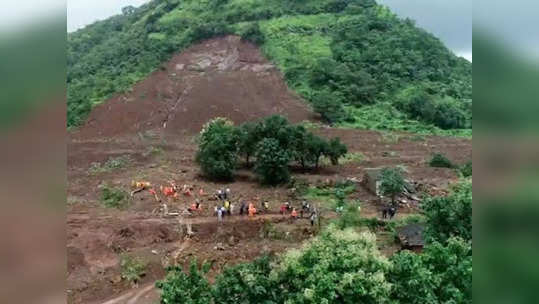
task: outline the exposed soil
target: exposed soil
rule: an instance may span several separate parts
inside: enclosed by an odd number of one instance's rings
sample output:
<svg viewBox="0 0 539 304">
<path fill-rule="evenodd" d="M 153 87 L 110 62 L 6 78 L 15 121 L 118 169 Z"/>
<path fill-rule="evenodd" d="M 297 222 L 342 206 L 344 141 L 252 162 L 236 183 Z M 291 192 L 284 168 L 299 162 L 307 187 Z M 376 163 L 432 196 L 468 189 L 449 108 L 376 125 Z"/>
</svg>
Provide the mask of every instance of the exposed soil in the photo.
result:
<svg viewBox="0 0 539 304">
<path fill-rule="evenodd" d="M 292 189 L 284 187 L 259 187 L 251 171 L 240 169 L 234 182 L 223 184 L 211 182 L 202 177 L 194 160 L 196 148 L 193 138 L 207 120 L 218 116 L 227 117 L 238 123 L 277 113 L 287 116 L 292 122 L 317 119 L 303 101 L 290 92 L 279 73 L 253 45 L 239 41 L 239 37 L 229 36 L 206 41 L 187 49 L 134 87 L 132 92 L 116 96 L 95 108 L 86 124 L 69 135 L 68 150 L 67 278 L 69 303 L 155 303 L 159 296 L 152 283 L 165 276 L 164 266 L 176 264 L 186 267 L 192 257 L 213 263 L 209 277 L 213 278 L 224 266 L 251 260 L 264 253 L 275 254 L 300 245 L 314 233 L 306 219 L 293 222 L 277 214 L 278 206 L 286 200 L 297 206 L 300 200 Z M 326 167 L 314 172 L 294 171 L 294 177 L 315 185 L 351 178 L 361 179 L 366 168 L 401 165 L 407 170 L 406 177 L 425 185 L 426 192 L 443 193 L 449 184 L 457 180 L 457 174 L 451 169 L 430 168 L 426 162 L 434 152 L 441 152 L 458 164 L 471 160 L 472 150 L 471 140 L 428 136 L 420 138 L 407 134 L 396 134 L 389 138 L 378 132 L 327 128 L 323 127 L 313 131 L 325 137 L 340 137 L 351 151 L 364 154 L 361 161 Z M 194 236 L 187 239 L 180 231 L 178 218 L 163 218 L 151 212 L 160 206 L 147 191 L 136 194 L 126 210 L 106 209 L 100 202 L 99 185 L 106 183 L 129 191 L 132 180 L 145 180 L 158 187 L 173 179 L 178 185 L 189 184 L 213 194 L 217 188 L 230 187 L 235 202 L 241 198 L 257 202 L 269 200 L 271 214 L 260 215 L 254 220 L 236 215 L 227 218 L 219 225 L 212 211 L 216 203 L 207 196 L 201 197 L 203 210 L 192 217 Z M 145 274 L 135 289 L 121 277 L 119 261 L 122 252 L 137 256 L 148 263 Z M 359 185 L 350 198 L 362 200 L 362 217 L 380 216 L 381 201 Z M 88 170 L 94 162 L 104 163 L 112 157 L 129 156 L 128 166 L 106 172 L 93 173 Z M 182 210 L 196 198 L 183 196 L 176 201 L 167 201 L 170 211 Z M 399 209 L 398 218 L 417 211 L 417 205 Z M 278 230 L 279 238 L 271 238 L 263 233 L 268 225 Z M 383 253 L 390 254 L 397 249 L 394 245 L 380 245 Z M 326 217 L 336 216 L 328 210 Z"/>
</svg>

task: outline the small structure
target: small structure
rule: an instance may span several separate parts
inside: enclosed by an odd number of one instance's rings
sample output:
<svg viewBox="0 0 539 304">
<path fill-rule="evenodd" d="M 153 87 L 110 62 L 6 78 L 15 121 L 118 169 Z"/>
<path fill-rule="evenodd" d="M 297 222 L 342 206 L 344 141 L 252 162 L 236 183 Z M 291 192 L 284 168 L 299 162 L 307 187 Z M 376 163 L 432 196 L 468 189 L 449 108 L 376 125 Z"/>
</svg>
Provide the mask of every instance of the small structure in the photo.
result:
<svg viewBox="0 0 539 304">
<path fill-rule="evenodd" d="M 424 246 L 423 231 L 424 233 L 424 226 L 416 223 L 412 223 L 398 229 L 398 237 L 401 244 L 402 249 L 407 249 L 419 253 L 421 252 Z"/>
<path fill-rule="evenodd" d="M 363 185 L 372 193 L 378 196 L 380 195 L 380 176 L 382 169 L 380 168 L 366 168 L 365 170 L 365 174 L 363 180 Z"/>
</svg>

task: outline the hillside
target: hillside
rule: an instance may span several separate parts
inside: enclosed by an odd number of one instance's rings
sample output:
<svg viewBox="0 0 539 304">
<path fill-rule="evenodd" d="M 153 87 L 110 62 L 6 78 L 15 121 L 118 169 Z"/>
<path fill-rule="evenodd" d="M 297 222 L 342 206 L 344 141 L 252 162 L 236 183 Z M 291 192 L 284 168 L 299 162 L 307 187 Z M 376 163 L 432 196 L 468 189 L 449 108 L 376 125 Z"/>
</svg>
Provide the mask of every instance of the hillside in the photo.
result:
<svg viewBox="0 0 539 304">
<path fill-rule="evenodd" d="M 72 133 L 80 138 L 105 137 L 130 134 L 162 134 L 168 137 L 177 135 L 198 133 L 205 123 L 215 117 L 227 117 L 238 124 L 274 114 L 281 114 L 293 122 L 315 119 L 315 115 L 301 99 L 291 94 L 275 66 L 269 63 L 251 43 L 241 42 L 239 36 L 224 36 L 218 38 L 208 39 L 201 43 L 193 45 L 174 57 L 145 79 L 136 84 L 130 91 L 116 96 L 95 107 L 84 124 Z"/>
<path fill-rule="evenodd" d="M 471 64 L 453 54 L 434 36 L 416 27 L 412 21 L 400 19 L 386 8 L 378 5 L 372 0 L 320 0 L 306 1 L 276 0 L 227 0 L 189 1 L 168 0 L 151 2 L 139 8 L 125 8 L 122 14 L 94 24 L 68 35 L 68 127 L 83 125 L 93 107 L 110 98 L 120 98 L 118 93 L 134 90 L 142 85 L 132 86 L 152 73 L 158 74 L 168 67 L 174 54 L 204 39 L 227 34 L 237 34 L 261 47 L 263 53 L 283 74 L 288 86 L 313 105 L 326 121 L 344 126 L 374 129 L 404 130 L 423 133 L 456 134 L 468 134 L 471 127 Z M 245 77 L 231 82 L 225 87 L 208 87 L 208 94 L 214 99 L 214 91 L 237 90 Z M 267 98 L 286 105 L 282 98 L 261 88 L 253 88 L 261 94 L 251 95 L 251 99 Z M 226 101 L 212 99 L 211 103 Z M 158 108 L 154 103 L 146 106 Z M 218 80 L 214 83 L 228 83 Z"/>
</svg>

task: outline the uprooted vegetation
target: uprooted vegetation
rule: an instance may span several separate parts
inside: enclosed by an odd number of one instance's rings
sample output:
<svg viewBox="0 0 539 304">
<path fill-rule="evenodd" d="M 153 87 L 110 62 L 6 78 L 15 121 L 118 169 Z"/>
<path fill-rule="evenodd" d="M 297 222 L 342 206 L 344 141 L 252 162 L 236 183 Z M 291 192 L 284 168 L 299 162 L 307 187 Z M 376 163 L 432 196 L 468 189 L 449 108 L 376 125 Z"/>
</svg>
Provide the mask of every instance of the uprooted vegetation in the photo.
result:
<svg viewBox="0 0 539 304">
<path fill-rule="evenodd" d="M 124 168 L 130 164 L 131 160 L 131 159 L 128 154 L 123 156 L 113 157 L 109 158 L 106 162 L 103 163 L 97 162 L 92 163 L 87 171 L 91 174 L 96 174 L 113 171 L 115 170 Z"/>
</svg>

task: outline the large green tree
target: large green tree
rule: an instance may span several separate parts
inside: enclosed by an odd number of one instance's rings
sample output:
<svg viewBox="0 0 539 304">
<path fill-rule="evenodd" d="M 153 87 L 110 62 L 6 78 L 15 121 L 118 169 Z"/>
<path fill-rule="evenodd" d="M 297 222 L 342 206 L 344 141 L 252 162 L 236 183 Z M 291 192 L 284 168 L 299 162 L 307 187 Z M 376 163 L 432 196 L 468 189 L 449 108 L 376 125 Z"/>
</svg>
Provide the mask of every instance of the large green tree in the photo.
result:
<svg viewBox="0 0 539 304">
<path fill-rule="evenodd" d="M 286 182 L 289 180 L 290 176 L 288 165 L 291 159 L 288 151 L 280 145 L 276 139 L 272 138 L 264 138 L 258 145 L 256 155 L 255 172 L 262 183 L 267 184 L 274 185 Z"/>
<path fill-rule="evenodd" d="M 404 176 L 403 178 L 402 171 L 398 168 L 393 168 L 387 167 L 382 169 L 379 179 L 380 181 L 380 190 L 382 195 L 387 195 L 391 197 L 392 204 L 394 204 L 396 196 L 401 193 L 404 189 L 405 185 Z"/>
<path fill-rule="evenodd" d="M 228 180 L 232 179 L 237 165 L 237 136 L 233 124 L 229 121 L 223 118 L 216 118 L 205 125 L 198 138 L 199 144 L 196 156 L 196 160 L 204 174 L 213 179 Z"/>
<path fill-rule="evenodd" d="M 472 239 L 472 181 L 463 181 L 452 188 L 451 193 L 447 196 L 443 196 L 429 197 L 423 200 L 421 207 L 427 218 L 426 235 L 429 239 L 433 239 L 442 242 L 444 242 L 451 237 L 460 237 L 467 241 Z"/>
</svg>

